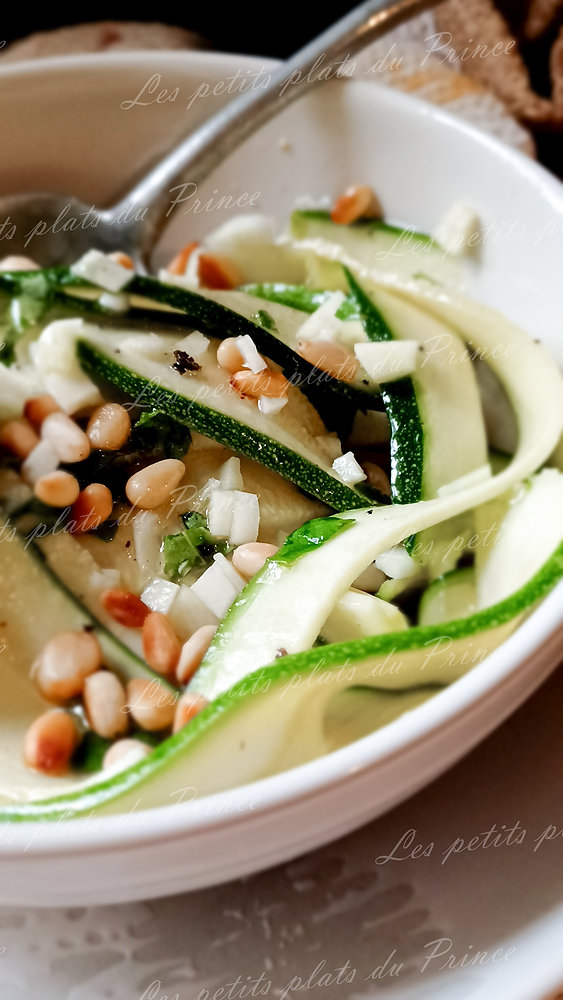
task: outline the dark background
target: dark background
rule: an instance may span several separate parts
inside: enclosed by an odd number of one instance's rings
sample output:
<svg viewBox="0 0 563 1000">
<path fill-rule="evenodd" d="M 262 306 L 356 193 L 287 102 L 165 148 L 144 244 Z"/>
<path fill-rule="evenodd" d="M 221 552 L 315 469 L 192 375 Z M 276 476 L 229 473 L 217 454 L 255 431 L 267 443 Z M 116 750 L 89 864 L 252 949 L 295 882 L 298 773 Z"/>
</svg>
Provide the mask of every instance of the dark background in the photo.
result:
<svg viewBox="0 0 563 1000">
<path fill-rule="evenodd" d="M 106 3 L 97 4 L 94 8 L 45 5 L 38 5 L 31 11 L 27 5 L 21 3 L 19 10 L 4 3 L 0 17 L 0 38 L 9 42 L 35 31 L 46 30 L 74 23 L 107 20 L 161 21 L 193 30 L 207 37 L 213 47 L 221 50 L 277 57 L 286 57 L 355 6 L 355 2 L 324 0 L 320 3 L 313 0 L 284 0 L 280 3 L 258 1 L 258 4 L 218 3 L 213 0 L 201 0 L 197 3 L 155 5 L 152 10 L 146 5 L 121 5 Z"/>
</svg>

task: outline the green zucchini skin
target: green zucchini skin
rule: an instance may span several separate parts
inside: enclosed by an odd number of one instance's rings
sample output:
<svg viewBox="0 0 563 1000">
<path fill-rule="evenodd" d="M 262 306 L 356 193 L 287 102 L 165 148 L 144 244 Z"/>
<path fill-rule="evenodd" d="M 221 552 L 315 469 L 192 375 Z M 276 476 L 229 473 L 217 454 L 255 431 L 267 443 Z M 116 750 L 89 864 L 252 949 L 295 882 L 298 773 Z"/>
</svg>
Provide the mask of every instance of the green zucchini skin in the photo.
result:
<svg viewBox="0 0 563 1000">
<path fill-rule="evenodd" d="M 423 428 L 412 379 L 404 378 L 381 386 L 382 399 L 389 419 L 391 434 L 391 495 L 394 503 L 415 503 L 422 498 L 424 443 Z M 350 291 L 350 298 L 360 317 L 369 341 L 393 341 L 393 334 L 382 315 L 348 269 L 344 268 Z"/>
<path fill-rule="evenodd" d="M 386 503 L 389 499 L 382 495 L 373 496 L 363 492 L 360 488 L 351 488 L 287 447 L 230 417 L 154 383 L 111 358 L 87 341 L 78 341 L 77 355 L 82 368 L 94 381 L 108 383 L 124 395 L 134 400 L 142 399 L 145 404 L 151 404 L 192 429 L 254 460 L 294 483 L 306 493 L 315 497 L 334 509 L 342 511 L 370 506 L 375 502 Z"/>
<path fill-rule="evenodd" d="M 343 434 L 349 430 L 357 409 L 364 411 L 383 408 L 379 395 L 362 390 L 332 377 L 322 370 L 313 366 L 281 341 L 273 334 L 234 311 L 200 294 L 174 286 L 168 286 L 152 278 L 136 275 L 127 287 L 127 292 L 164 304 L 182 312 L 188 321 L 203 333 L 222 339 L 246 334 L 251 336 L 260 352 L 280 366 L 285 376 L 306 395 L 317 410 L 329 430 L 335 430 Z"/>
</svg>

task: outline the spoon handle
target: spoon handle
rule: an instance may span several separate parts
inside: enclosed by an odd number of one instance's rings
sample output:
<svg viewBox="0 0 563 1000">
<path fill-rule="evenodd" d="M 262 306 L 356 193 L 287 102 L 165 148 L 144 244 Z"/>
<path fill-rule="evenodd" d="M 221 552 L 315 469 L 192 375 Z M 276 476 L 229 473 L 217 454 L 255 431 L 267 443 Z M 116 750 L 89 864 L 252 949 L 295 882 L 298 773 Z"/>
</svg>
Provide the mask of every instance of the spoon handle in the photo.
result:
<svg viewBox="0 0 563 1000">
<path fill-rule="evenodd" d="M 414 15 L 436 4 L 437 0 L 366 0 L 286 61 L 273 69 L 264 89 L 247 91 L 231 101 L 194 131 L 145 175 L 116 206 L 102 213 L 108 220 L 131 217 L 143 211 L 142 220 L 120 225 L 123 242 L 136 249 L 146 261 L 172 211 L 174 197 L 170 190 L 188 177 L 191 185 L 197 185 L 250 135 L 300 96 L 304 90 L 328 78 L 348 75 L 345 61 L 371 42 Z"/>
</svg>

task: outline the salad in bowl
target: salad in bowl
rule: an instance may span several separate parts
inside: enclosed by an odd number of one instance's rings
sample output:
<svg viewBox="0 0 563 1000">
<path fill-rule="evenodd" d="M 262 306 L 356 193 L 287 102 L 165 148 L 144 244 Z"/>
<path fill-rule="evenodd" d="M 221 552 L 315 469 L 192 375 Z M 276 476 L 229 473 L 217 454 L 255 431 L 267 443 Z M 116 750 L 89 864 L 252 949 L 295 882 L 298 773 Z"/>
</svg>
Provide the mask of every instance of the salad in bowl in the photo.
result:
<svg viewBox="0 0 563 1000">
<path fill-rule="evenodd" d="M 3 319 L 0 379 L 1 634 L 0 817 L 4 820 L 56 819 L 163 805 L 187 782 L 202 795 L 232 788 L 314 759 L 384 725 L 435 695 L 480 662 L 512 633 L 563 575 L 563 481 L 558 450 L 562 426 L 562 376 L 544 348 L 502 315 L 460 293 L 458 276 L 477 221 L 465 206 L 454 206 L 433 238 L 383 221 L 375 192 L 358 184 L 327 209 L 296 209 L 280 238 L 260 215 L 236 218 L 199 243 L 189 243 L 155 278 L 137 274 L 126 255 L 90 251 L 72 266 L 39 270 L 32 260 L 6 258 L 0 272 Z"/>
</svg>

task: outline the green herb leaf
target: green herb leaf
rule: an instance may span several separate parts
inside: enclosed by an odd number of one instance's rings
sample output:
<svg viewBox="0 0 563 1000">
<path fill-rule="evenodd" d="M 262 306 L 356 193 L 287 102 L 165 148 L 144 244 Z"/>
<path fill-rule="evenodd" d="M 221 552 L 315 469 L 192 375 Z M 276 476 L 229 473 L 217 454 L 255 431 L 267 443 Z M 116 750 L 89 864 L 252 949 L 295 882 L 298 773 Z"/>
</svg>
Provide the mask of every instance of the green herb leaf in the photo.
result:
<svg viewBox="0 0 563 1000">
<path fill-rule="evenodd" d="M 164 574 L 173 579 L 183 578 L 192 568 L 201 568 L 209 564 L 216 553 L 226 554 L 229 550 L 229 544 L 224 540 L 219 539 L 210 533 L 204 516 L 196 512 L 190 512 L 182 516 L 185 527 L 182 532 L 167 536 L 163 539 L 162 548 L 164 556 Z"/>
</svg>

